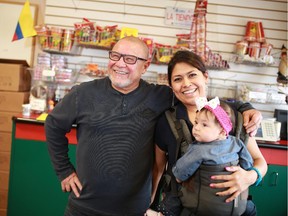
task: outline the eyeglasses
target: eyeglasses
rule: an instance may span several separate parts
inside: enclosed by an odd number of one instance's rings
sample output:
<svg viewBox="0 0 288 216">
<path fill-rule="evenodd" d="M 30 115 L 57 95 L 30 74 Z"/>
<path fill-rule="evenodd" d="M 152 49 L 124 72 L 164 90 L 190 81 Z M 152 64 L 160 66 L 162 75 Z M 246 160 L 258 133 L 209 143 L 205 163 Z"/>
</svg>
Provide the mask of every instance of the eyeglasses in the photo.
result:
<svg viewBox="0 0 288 216">
<path fill-rule="evenodd" d="M 109 51 L 109 58 L 114 61 L 119 61 L 122 56 L 125 63 L 133 65 L 134 64 L 138 61 L 136 60 L 147 61 L 147 59 L 141 58 L 133 55 L 129 55 L 123 54 L 113 51 Z"/>
</svg>

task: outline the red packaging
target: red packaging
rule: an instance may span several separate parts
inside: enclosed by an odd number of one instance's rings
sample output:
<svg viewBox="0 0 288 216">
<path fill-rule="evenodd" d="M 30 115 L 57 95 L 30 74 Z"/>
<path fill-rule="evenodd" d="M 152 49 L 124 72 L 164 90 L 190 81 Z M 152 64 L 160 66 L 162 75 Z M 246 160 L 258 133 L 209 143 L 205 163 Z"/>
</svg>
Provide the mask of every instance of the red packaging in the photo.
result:
<svg viewBox="0 0 288 216">
<path fill-rule="evenodd" d="M 257 42 L 261 42 L 261 43 L 265 42 L 265 38 L 264 31 L 262 24 L 262 22 L 257 22 L 257 32 L 256 36 Z"/>
<path fill-rule="evenodd" d="M 257 58 L 255 59 L 259 58 L 260 52 L 260 43 L 258 42 L 251 42 L 249 46 L 249 56 L 252 57 Z"/>
<path fill-rule="evenodd" d="M 256 41 L 257 33 L 257 26 L 256 22 L 252 21 L 248 21 L 246 27 L 246 31 L 244 39 L 248 41 Z"/>
</svg>

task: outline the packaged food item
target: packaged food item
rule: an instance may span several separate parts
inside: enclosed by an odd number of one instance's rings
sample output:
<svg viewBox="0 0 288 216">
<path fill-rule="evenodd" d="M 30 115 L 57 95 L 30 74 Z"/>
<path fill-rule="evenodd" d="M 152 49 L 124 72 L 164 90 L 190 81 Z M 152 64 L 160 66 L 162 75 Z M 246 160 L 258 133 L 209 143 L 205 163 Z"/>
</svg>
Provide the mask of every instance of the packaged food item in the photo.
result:
<svg viewBox="0 0 288 216">
<path fill-rule="evenodd" d="M 248 42 L 246 41 L 237 41 L 236 43 L 236 47 L 235 52 L 236 54 L 242 56 L 247 54 L 248 44 Z"/>
<path fill-rule="evenodd" d="M 264 31 L 263 27 L 262 22 L 257 22 L 257 31 L 256 38 L 257 42 L 263 43 L 263 41 L 264 43 L 266 39 L 265 38 Z"/>
<path fill-rule="evenodd" d="M 75 33 L 75 38 L 77 42 L 84 41 L 88 42 L 87 41 L 89 37 L 90 33 L 95 32 L 95 22 L 91 22 L 91 21 L 85 18 L 84 17 L 82 22 L 74 23 Z"/>
<path fill-rule="evenodd" d="M 152 38 L 148 38 L 140 37 L 140 39 L 144 41 L 147 46 L 149 50 L 149 55 L 148 59 L 152 61 L 153 57 L 153 51 L 154 45 L 153 47 L 154 42 L 153 44 L 153 40 Z"/>
<path fill-rule="evenodd" d="M 250 42 L 256 41 L 257 27 L 256 22 L 252 21 L 248 21 L 246 27 L 246 31 L 244 39 L 248 41 L 252 41 Z"/>
<path fill-rule="evenodd" d="M 50 50 L 59 51 L 60 51 L 62 35 L 63 35 L 63 29 L 56 27 L 51 27 L 51 37 Z"/>
<path fill-rule="evenodd" d="M 34 27 L 37 33 L 38 38 L 40 46 L 41 46 L 41 49 L 49 49 L 49 41 L 50 33 L 51 33 L 49 28 L 45 25 L 39 25 Z"/>
<path fill-rule="evenodd" d="M 263 56 L 269 56 L 271 53 L 272 48 L 273 48 L 272 44 L 266 43 L 262 43 L 261 46 L 260 52 L 260 56 L 258 57 L 263 58 L 265 57 Z"/>
<path fill-rule="evenodd" d="M 259 58 L 260 52 L 260 43 L 258 42 L 251 42 L 249 45 L 249 49 L 248 53 L 249 51 L 249 56 L 253 58 L 257 58 L 255 59 Z"/>
<path fill-rule="evenodd" d="M 166 45 L 158 43 L 155 43 L 156 53 L 156 63 L 168 63 L 172 57 L 173 55 L 176 51 L 177 50 L 176 47 L 172 47 L 171 45 Z"/>
<path fill-rule="evenodd" d="M 64 52 L 70 52 L 74 42 L 74 30 L 65 29 L 63 33 L 63 37 L 61 43 L 61 51 Z"/>
<path fill-rule="evenodd" d="M 108 48 L 112 47 L 112 46 L 115 42 L 115 35 L 118 25 L 114 25 L 112 26 L 105 26 L 104 28 L 100 28 L 98 27 L 97 35 L 98 33 L 98 35 L 96 43 L 99 46 L 108 47 Z"/>
<path fill-rule="evenodd" d="M 182 47 L 190 48 L 191 41 L 190 39 L 191 35 L 189 34 L 176 34 L 177 40 L 176 45 Z"/>
</svg>

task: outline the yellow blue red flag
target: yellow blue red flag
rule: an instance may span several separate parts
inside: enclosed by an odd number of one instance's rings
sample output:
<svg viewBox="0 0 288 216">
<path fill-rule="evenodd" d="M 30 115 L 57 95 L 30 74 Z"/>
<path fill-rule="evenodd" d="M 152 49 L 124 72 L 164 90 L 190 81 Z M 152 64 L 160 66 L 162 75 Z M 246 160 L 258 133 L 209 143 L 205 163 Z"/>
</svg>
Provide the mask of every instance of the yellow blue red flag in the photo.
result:
<svg viewBox="0 0 288 216">
<path fill-rule="evenodd" d="M 20 40 L 20 39 L 37 35 L 37 34 L 33 26 L 34 26 L 32 15 L 31 13 L 29 1 L 27 0 L 25 3 L 20 15 L 16 28 L 12 41 Z"/>
</svg>

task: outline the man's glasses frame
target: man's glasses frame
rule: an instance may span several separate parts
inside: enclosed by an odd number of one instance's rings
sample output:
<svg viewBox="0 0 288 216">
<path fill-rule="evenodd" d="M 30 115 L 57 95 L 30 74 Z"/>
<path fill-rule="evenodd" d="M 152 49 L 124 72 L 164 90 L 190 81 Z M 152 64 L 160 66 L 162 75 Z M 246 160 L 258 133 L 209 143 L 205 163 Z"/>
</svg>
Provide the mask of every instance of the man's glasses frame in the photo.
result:
<svg viewBox="0 0 288 216">
<path fill-rule="evenodd" d="M 109 59 L 113 61 L 119 61 L 123 56 L 123 61 L 127 64 L 133 65 L 134 64 L 138 61 L 136 60 L 147 61 L 147 59 L 141 58 L 133 55 L 123 54 L 113 51 L 109 51 Z"/>
</svg>

